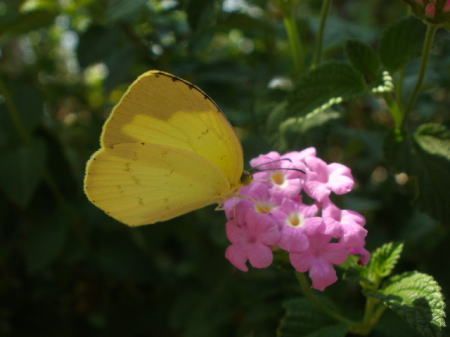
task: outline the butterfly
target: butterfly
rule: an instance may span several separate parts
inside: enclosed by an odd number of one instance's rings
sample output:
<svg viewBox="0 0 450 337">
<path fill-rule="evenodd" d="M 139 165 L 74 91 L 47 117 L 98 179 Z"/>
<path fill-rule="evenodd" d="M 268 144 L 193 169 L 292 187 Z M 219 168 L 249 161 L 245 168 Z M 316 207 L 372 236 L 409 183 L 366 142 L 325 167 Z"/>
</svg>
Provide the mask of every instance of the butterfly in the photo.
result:
<svg viewBox="0 0 450 337">
<path fill-rule="evenodd" d="M 216 103 L 199 88 L 187 81 L 166 72 L 151 70 L 138 77 L 129 87 L 104 124 L 100 139 L 100 149 L 94 153 L 87 163 L 84 181 L 84 191 L 90 201 L 111 217 L 129 226 L 139 226 L 167 220 L 211 204 L 220 204 L 235 193 L 248 177 L 243 169 L 243 153 L 241 144 L 232 127 Z"/>
</svg>

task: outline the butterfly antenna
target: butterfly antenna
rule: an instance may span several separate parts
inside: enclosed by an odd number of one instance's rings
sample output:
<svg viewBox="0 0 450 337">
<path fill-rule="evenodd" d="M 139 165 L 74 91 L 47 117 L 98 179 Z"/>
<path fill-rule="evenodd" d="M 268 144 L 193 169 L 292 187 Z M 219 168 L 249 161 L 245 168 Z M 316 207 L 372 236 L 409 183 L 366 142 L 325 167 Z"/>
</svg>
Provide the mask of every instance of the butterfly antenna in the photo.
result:
<svg viewBox="0 0 450 337">
<path fill-rule="evenodd" d="M 257 166 L 250 168 L 253 170 L 258 170 L 259 172 L 259 167 L 270 164 L 283 161 L 288 161 L 292 163 L 292 160 L 288 158 L 282 158 L 280 159 L 274 160 L 259 164 L 260 165 L 255 165 Z"/>
<path fill-rule="evenodd" d="M 277 171 L 294 171 L 299 172 L 305 174 L 307 173 L 303 170 L 296 168 L 277 168 L 275 169 L 258 169 L 257 172 Z"/>
<path fill-rule="evenodd" d="M 262 166 L 274 163 L 284 161 L 288 161 L 292 164 L 292 160 L 288 158 L 280 158 L 280 159 L 269 161 L 258 165 L 254 167 L 250 168 L 250 173 L 258 172 L 271 171 L 283 170 L 296 171 L 301 173 L 306 174 L 306 172 L 300 169 L 294 168 L 278 168 L 274 169 L 270 168 L 265 169 L 263 168 L 259 168 Z"/>
</svg>

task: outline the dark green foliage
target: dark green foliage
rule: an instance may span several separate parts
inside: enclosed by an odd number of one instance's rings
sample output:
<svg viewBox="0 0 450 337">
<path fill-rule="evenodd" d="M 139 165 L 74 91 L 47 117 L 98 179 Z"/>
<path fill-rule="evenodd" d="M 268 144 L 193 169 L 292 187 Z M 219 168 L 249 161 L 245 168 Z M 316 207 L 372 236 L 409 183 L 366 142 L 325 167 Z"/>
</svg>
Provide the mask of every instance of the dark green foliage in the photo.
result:
<svg viewBox="0 0 450 337">
<path fill-rule="evenodd" d="M 419 56 L 423 42 L 424 32 L 425 32 L 424 25 L 421 21 L 413 17 L 408 17 L 397 22 L 386 29 L 381 37 L 380 46 L 380 57 L 384 65 L 389 71 L 393 72 L 406 65 L 411 60 Z"/>
<path fill-rule="evenodd" d="M 418 178 L 419 192 L 418 200 L 423 208 L 431 214 L 445 223 L 450 223 L 450 209 L 448 206 L 450 203 L 450 138 L 450 130 L 443 125 L 430 123 L 421 125 L 416 131 L 414 135 L 414 142 L 416 153 L 416 170 Z"/>
<path fill-rule="evenodd" d="M 346 45 L 346 50 L 347 56 L 353 67 L 362 73 L 368 83 L 373 84 L 380 80 L 381 65 L 379 57 L 374 48 L 362 42 L 355 40 L 349 40 Z"/>
<path fill-rule="evenodd" d="M 42 141 L 34 139 L 30 145 L 19 146 L 16 148 L 6 151 L 2 155 L 2 160 L 0 163 L 0 187 L 11 201 L 22 207 L 26 207 L 33 195 L 45 171 L 46 149 Z"/>
<path fill-rule="evenodd" d="M 344 337 L 347 333 L 347 328 L 345 325 L 339 324 L 326 316 L 305 298 L 298 298 L 287 301 L 284 305 L 286 312 L 278 328 L 277 333 L 277 337 L 294 337 L 298 336 L 311 337 Z"/>
<path fill-rule="evenodd" d="M 349 65 L 342 63 L 328 63 L 313 70 L 298 80 L 290 97 L 288 109 L 289 116 L 301 116 L 328 102 L 332 98 L 340 97 L 346 99 L 362 94 L 365 89 L 364 82 L 362 76 Z"/>
</svg>

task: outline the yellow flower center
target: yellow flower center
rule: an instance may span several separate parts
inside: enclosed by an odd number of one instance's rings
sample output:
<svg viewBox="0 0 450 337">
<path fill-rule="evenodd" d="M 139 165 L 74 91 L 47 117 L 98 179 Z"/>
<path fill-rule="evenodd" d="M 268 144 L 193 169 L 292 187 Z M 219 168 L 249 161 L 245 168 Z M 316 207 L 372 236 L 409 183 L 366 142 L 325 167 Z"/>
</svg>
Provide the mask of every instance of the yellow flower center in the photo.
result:
<svg viewBox="0 0 450 337">
<path fill-rule="evenodd" d="M 304 219 L 302 215 L 298 213 L 293 213 L 289 215 L 288 220 L 289 224 L 293 227 L 301 227 L 304 223 Z"/>
<path fill-rule="evenodd" d="M 265 213 L 263 214 L 271 213 L 269 212 L 273 209 L 273 205 L 269 203 L 265 202 L 257 202 L 255 206 L 256 210 L 260 213 Z"/>
<path fill-rule="evenodd" d="M 281 185 L 285 182 L 285 178 L 284 174 L 280 171 L 277 171 L 272 174 L 271 178 L 274 184 Z"/>
</svg>

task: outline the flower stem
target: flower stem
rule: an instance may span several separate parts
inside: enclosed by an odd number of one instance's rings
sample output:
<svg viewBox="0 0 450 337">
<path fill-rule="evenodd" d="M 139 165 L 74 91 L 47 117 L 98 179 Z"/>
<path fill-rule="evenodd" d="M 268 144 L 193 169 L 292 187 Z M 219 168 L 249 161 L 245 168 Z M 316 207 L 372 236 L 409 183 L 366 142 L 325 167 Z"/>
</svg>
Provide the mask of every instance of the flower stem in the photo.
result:
<svg viewBox="0 0 450 337">
<path fill-rule="evenodd" d="M 407 107 L 404 114 L 402 125 L 404 128 L 407 118 L 415 104 L 422 87 L 429 59 L 430 54 L 434 40 L 435 34 L 440 27 L 432 24 L 427 24 L 427 29 L 422 51 L 421 58 L 421 63 L 420 67 L 419 74 L 415 87 L 411 96 L 408 102 Z"/>
<path fill-rule="evenodd" d="M 404 115 L 398 96 L 397 95 L 397 100 L 392 93 L 385 93 L 384 98 L 389 108 L 389 110 L 391 114 L 394 121 L 395 133 L 396 138 L 399 142 L 403 140 L 402 127 Z"/>
<path fill-rule="evenodd" d="M 326 25 L 326 23 L 329 13 L 331 5 L 331 0 L 324 0 L 322 4 L 321 12 L 320 17 L 320 23 L 317 42 L 312 67 L 313 68 L 317 67 L 320 64 L 322 55 L 323 43 L 324 33 Z"/>
<path fill-rule="evenodd" d="M 296 276 L 304 295 L 316 308 L 335 320 L 346 325 L 351 333 L 362 336 L 368 336 L 381 318 L 386 308 L 378 299 L 371 297 L 367 297 L 363 318 L 360 322 L 355 322 L 345 317 L 325 303 L 321 298 L 315 295 L 307 278 L 304 273 L 296 273 Z"/>
<path fill-rule="evenodd" d="M 304 58 L 303 49 L 297 24 L 295 15 L 296 11 L 296 1 L 289 1 L 289 5 L 284 7 L 283 14 L 284 18 L 283 19 L 284 26 L 288 35 L 289 45 L 291 53 L 291 57 L 293 62 L 295 75 L 297 76 L 302 73 L 304 66 Z"/>
<path fill-rule="evenodd" d="M 298 280 L 303 293 L 308 300 L 318 309 L 323 312 L 330 317 L 336 320 L 349 326 L 355 325 L 355 323 L 342 315 L 331 308 L 326 304 L 318 297 L 314 293 L 309 282 L 304 273 L 296 273 L 297 280 Z"/>
<path fill-rule="evenodd" d="M 378 299 L 371 297 L 367 297 L 364 315 L 362 321 L 353 325 L 349 329 L 351 333 L 363 336 L 368 336 L 375 326 L 379 321 L 386 308 Z"/>
</svg>

